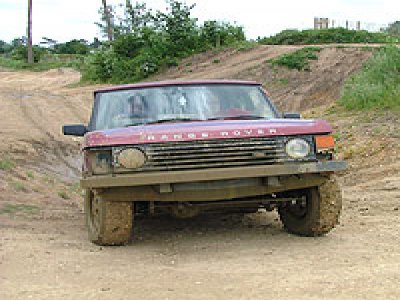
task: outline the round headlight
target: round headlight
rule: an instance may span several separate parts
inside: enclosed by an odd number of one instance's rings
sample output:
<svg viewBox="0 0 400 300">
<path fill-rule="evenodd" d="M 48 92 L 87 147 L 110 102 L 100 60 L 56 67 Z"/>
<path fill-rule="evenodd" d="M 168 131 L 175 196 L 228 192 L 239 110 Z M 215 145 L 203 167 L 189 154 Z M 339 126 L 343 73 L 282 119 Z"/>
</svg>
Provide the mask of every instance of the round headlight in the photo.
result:
<svg viewBox="0 0 400 300">
<path fill-rule="evenodd" d="M 130 169 L 134 169 L 142 167 L 145 163 L 146 162 L 146 158 L 145 154 L 141 151 L 137 149 L 132 148 L 130 149 L 126 149 L 121 151 L 118 155 L 117 159 L 119 164 L 124 167 Z"/>
<path fill-rule="evenodd" d="M 298 159 L 306 157 L 310 152 L 310 146 L 306 141 L 302 139 L 297 138 L 291 140 L 287 142 L 286 147 L 286 151 L 289 156 L 293 158 Z"/>
</svg>

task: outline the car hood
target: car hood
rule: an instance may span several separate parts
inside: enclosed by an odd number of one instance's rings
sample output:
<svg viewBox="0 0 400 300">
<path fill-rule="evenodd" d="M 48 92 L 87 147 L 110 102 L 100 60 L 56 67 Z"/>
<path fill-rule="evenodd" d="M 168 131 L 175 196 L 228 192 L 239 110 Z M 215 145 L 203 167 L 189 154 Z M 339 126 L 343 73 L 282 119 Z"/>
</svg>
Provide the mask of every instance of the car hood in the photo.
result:
<svg viewBox="0 0 400 300">
<path fill-rule="evenodd" d="M 111 146 L 133 144 L 139 144 L 204 140 L 257 137 L 288 136 L 310 134 L 324 134 L 332 132 L 332 128 L 325 120 L 300 120 L 278 119 L 271 119 L 267 120 L 222 120 L 210 121 L 182 122 L 163 124 L 142 125 L 136 126 L 98 131 L 93 131 L 86 134 L 84 139 L 83 148 L 105 146 Z"/>
</svg>

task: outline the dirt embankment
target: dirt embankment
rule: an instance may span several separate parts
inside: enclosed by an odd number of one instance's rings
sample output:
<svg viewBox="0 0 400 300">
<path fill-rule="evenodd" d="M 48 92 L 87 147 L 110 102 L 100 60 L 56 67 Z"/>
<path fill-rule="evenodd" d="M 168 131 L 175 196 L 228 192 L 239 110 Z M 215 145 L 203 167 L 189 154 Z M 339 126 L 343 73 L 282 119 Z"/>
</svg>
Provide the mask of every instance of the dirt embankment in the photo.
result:
<svg viewBox="0 0 400 300">
<path fill-rule="evenodd" d="M 196 55 L 185 60 L 177 68 L 172 68 L 155 78 L 160 79 L 176 79 L 180 78 L 189 79 L 201 78 L 214 79 L 234 79 L 253 80 L 261 83 L 269 92 L 275 104 L 283 111 L 302 111 L 319 106 L 333 103 L 340 95 L 341 88 L 346 78 L 360 69 L 363 64 L 372 54 L 372 48 L 356 47 L 347 47 L 330 45 L 322 47 L 318 60 L 310 62 L 311 70 L 308 72 L 271 67 L 267 60 L 298 50 L 304 46 L 260 46 L 250 49 L 231 49 L 220 52 L 209 52 Z"/>
<path fill-rule="evenodd" d="M 260 46 L 250 50 L 203 54 L 184 61 L 180 67 L 167 71 L 162 78 L 229 78 L 254 79 L 265 84 L 280 107 L 289 110 L 299 110 L 309 117 L 327 118 L 335 126 L 339 156 L 348 160 L 350 169 L 341 175 L 344 199 L 344 208 L 340 226 L 324 238 L 301 238 L 284 233 L 275 213 L 261 212 L 243 217 L 233 216 L 201 217 L 186 221 L 164 218 L 136 220 L 133 244 L 126 247 L 114 248 L 97 247 L 87 241 L 80 192 L 77 184 L 79 160 L 79 139 L 61 136 L 61 124 L 87 122 L 91 106 L 91 93 L 94 87 L 68 87 L 79 80 L 79 73 L 68 70 L 54 70 L 42 73 L 18 72 L 0 72 L 0 255 L 0 299 L 175 299 L 264 299 L 270 297 L 277 299 L 400 299 L 400 255 L 398 249 L 400 242 L 400 159 L 400 119 L 397 113 L 349 113 L 328 106 L 337 98 L 344 78 L 359 68 L 371 52 L 360 49 L 331 47 L 323 50 L 318 61 L 312 63 L 310 72 L 289 71 L 285 69 L 270 70 L 265 60 L 297 48 Z"/>
</svg>

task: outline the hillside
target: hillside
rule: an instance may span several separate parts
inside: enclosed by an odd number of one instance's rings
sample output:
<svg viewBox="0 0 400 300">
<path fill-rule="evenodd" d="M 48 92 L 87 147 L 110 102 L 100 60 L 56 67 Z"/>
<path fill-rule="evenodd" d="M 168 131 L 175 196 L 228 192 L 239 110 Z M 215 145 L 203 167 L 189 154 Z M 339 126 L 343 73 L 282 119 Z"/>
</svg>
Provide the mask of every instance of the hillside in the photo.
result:
<svg viewBox="0 0 400 300">
<path fill-rule="evenodd" d="M 154 78 L 156 79 L 182 79 L 205 78 L 209 79 L 218 78 L 227 79 L 231 78 L 247 80 L 254 80 L 263 84 L 270 93 L 274 102 L 283 111 L 301 111 L 321 105 L 329 104 L 335 101 L 340 95 L 341 86 L 346 78 L 361 68 L 362 64 L 372 55 L 372 48 L 354 47 L 331 46 L 321 46 L 322 50 L 319 54 L 318 60 L 311 62 L 311 72 L 285 69 L 281 67 L 272 67 L 267 61 L 278 56 L 295 51 L 305 46 L 258 46 L 248 50 L 230 49 L 220 52 L 209 52 L 196 55 L 182 61 L 178 67 L 170 69 Z"/>
</svg>

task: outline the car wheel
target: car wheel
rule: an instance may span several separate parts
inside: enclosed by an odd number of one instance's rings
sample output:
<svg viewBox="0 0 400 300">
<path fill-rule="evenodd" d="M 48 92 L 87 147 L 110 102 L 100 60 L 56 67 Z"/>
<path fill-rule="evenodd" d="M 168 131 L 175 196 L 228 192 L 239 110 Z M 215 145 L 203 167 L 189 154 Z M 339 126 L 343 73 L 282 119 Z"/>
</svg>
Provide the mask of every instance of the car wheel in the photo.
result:
<svg viewBox="0 0 400 300">
<path fill-rule="evenodd" d="M 97 195 L 88 189 L 85 193 L 85 201 L 84 205 L 85 209 L 85 216 L 88 232 L 89 240 L 98 245 L 123 245 L 130 242 L 131 238 L 133 220 L 132 209 L 132 202 L 113 202 L 102 199 L 100 195 Z"/>
<path fill-rule="evenodd" d="M 326 234 L 334 228 L 339 222 L 339 218 L 342 206 L 342 197 L 340 188 L 335 177 L 331 176 L 320 186 L 307 189 L 301 192 L 299 196 L 303 196 L 303 199 L 288 204 L 279 208 L 278 211 L 281 220 L 286 230 L 291 233 L 304 236 L 318 236 Z"/>
</svg>

